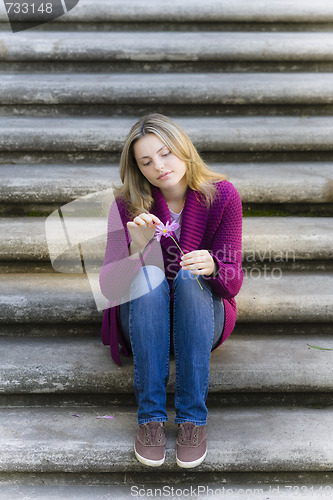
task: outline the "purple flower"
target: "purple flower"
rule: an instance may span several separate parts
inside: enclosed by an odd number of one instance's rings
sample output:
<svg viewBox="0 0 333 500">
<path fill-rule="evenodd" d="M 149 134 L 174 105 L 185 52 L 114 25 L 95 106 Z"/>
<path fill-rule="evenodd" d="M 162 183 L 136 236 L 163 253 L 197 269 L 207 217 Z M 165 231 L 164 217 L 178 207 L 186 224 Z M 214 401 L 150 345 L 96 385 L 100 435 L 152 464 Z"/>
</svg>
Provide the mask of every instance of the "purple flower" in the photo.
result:
<svg viewBox="0 0 333 500">
<path fill-rule="evenodd" d="M 160 242 L 160 240 L 162 236 L 171 237 L 174 242 L 177 246 L 183 255 L 184 255 L 184 253 L 177 242 L 173 237 L 171 233 L 179 227 L 179 224 L 175 221 L 174 221 L 170 224 L 168 220 L 165 225 L 162 223 L 156 225 L 154 239 L 155 239 Z M 196 275 L 195 277 L 201 289 L 202 291 L 203 289 Z"/>
<path fill-rule="evenodd" d="M 169 221 L 167 221 L 165 226 L 163 223 L 156 225 L 156 229 L 154 238 L 158 241 L 160 241 L 161 237 L 164 236 L 168 237 L 171 236 L 171 233 L 176 230 L 179 226 L 179 224 L 175 221 L 173 221 L 170 225 Z"/>
</svg>

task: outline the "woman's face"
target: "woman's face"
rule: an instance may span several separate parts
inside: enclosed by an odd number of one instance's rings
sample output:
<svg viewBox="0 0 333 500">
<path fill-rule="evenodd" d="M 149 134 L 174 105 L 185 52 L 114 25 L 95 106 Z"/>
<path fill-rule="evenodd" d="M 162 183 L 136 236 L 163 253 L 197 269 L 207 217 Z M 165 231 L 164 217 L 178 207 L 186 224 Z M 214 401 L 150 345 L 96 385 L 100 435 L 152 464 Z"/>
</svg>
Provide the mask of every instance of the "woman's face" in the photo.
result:
<svg viewBox="0 0 333 500">
<path fill-rule="evenodd" d="M 186 169 L 186 163 L 173 154 L 165 144 L 154 134 L 150 133 L 142 137 L 134 143 L 133 150 L 138 167 L 146 179 L 153 185 L 158 187 L 163 191 L 174 187 L 180 185 L 185 188 L 187 184 L 185 175 Z"/>
</svg>

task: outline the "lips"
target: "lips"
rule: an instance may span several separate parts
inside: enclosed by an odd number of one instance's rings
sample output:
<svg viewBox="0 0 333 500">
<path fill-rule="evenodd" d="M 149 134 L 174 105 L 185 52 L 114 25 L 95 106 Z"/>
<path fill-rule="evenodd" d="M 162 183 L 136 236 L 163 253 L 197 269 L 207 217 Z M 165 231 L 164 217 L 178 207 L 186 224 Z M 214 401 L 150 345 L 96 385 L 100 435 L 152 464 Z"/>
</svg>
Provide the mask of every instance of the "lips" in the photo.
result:
<svg viewBox="0 0 333 500">
<path fill-rule="evenodd" d="M 168 172 L 166 172 L 158 177 L 158 179 L 162 179 L 166 177 L 168 174 L 173 173 L 170 171 Z"/>
</svg>

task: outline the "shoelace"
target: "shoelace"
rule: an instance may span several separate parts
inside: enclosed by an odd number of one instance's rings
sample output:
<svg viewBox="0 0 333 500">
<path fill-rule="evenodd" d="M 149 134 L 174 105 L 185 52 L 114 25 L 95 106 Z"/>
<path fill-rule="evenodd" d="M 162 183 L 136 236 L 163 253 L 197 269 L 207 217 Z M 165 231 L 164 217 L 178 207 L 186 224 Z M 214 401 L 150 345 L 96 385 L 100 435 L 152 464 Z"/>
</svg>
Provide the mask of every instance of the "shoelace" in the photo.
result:
<svg viewBox="0 0 333 500">
<path fill-rule="evenodd" d="M 150 443 L 154 445 L 155 444 L 159 445 L 162 441 L 162 426 L 158 423 L 154 423 L 148 422 L 150 423 L 144 424 L 145 436 L 145 440 L 146 444 Z"/>
<path fill-rule="evenodd" d="M 188 444 L 191 440 L 195 445 L 197 441 L 197 436 L 198 430 L 196 426 L 192 424 L 188 424 L 186 423 L 181 425 L 181 442 Z"/>
</svg>

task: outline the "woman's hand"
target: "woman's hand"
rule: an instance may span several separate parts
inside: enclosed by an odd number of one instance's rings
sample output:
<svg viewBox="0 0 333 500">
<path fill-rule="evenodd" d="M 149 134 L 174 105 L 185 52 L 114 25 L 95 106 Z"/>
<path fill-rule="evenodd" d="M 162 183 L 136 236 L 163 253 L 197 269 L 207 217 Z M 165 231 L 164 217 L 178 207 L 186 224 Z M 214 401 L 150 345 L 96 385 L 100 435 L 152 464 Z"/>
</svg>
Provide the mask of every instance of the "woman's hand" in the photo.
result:
<svg viewBox="0 0 333 500">
<path fill-rule="evenodd" d="M 153 237 L 155 233 L 155 228 L 156 224 L 160 224 L 161 222 L 159 218 L 153 214 L 147 213 L 142 213 L 135 217 L 133 221 L 127 222 L 127 228 L 131 237 L 133 244 L 137 251 L 142 250 Z"/>
<path fill-rule="evenodd" d="M 182 256 L 180 266 L 181 264 L 182 269 L 186 269 L 191 270 L 192 274 L 199 275 L 205 275 L 209 276 L 216 271 L 216 264 L 214 260 L 207 250 L 197 250 L 188 253 Z"/>
</svg>

